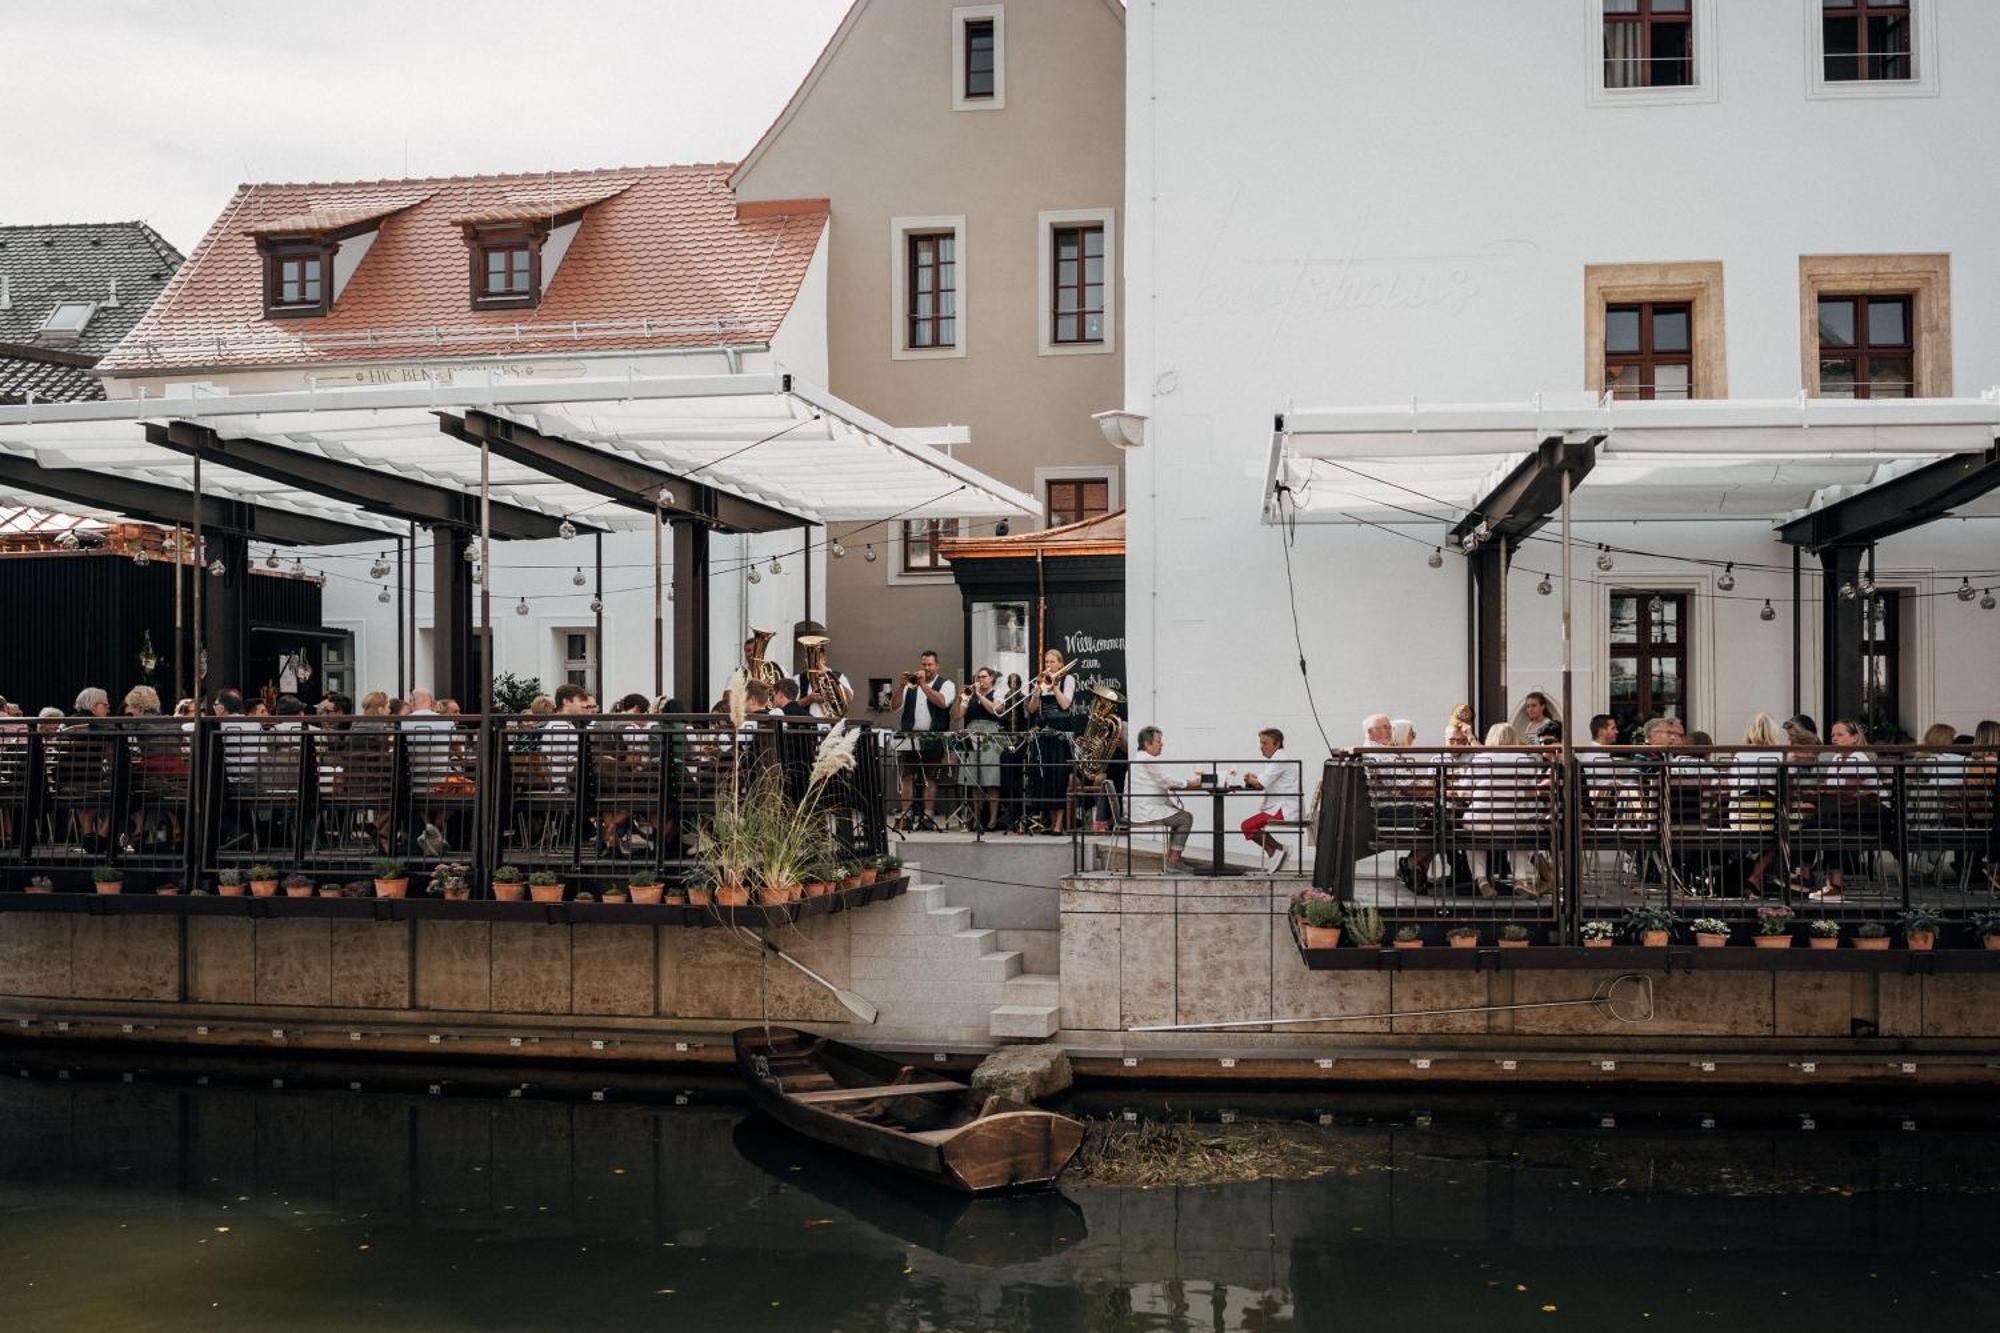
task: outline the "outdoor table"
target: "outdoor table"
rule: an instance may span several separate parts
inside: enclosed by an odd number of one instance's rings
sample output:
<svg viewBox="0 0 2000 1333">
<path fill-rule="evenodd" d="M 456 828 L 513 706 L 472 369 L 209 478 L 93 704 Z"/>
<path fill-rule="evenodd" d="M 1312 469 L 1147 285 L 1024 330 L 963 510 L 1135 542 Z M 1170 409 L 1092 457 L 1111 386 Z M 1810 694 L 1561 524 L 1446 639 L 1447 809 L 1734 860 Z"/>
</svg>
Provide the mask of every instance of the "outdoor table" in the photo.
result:
<svg viewBox="0 0 2000 1333">
<path fill-rule="evenodd" d="M 1243 868 L 1227 864 L 1224 859 L 1223 842 L 1225 834 L 1224 803 L 1227 796 L 1257 791 L 1244 785 L 1226 785 L 1219 782 L 1202 786 L 1191 790 L 1211 796 L 1213 815 L 1212 825 L 1213 843 L 1211 862 L 1206 866 L 1189 865 L 1188 872 L 1195 875 L 1215 877 L 1238 876 L 1247 873 Z"/>
</svg>

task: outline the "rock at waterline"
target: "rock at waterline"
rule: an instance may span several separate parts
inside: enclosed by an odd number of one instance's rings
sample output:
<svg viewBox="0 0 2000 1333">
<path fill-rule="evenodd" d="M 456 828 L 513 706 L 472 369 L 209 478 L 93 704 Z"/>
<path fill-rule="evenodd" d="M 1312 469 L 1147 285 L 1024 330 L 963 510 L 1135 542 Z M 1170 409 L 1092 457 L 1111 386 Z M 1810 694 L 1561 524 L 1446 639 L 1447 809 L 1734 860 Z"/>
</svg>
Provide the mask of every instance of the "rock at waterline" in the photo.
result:
<svg viewBox="0 0 2000 1333">
<path fill-rule="evenodd" d="M 974 1071 L 970 1083 L 976 1089 L 1029 1105 L 1067 1090 L 1073 1083 L 1071 1064 L 1060 1047 L 1048 1044 L 1033 1044 L 1001 1048 L 985 1059 Z"/>
</svg>

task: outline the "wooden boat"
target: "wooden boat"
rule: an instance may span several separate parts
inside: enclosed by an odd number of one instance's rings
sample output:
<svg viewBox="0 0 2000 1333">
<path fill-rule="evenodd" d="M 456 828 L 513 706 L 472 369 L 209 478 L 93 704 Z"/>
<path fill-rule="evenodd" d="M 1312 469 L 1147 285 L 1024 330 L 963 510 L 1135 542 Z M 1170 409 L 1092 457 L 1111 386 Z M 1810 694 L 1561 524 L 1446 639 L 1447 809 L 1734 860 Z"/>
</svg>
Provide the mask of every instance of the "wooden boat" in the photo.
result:
<svg viewBox="0 0 2000 1333">
<path fill-rule="evenodd" d="M 1083 1138 L 1082 1122 L 1056 1113 L 1029 1108 L 975 1090 L 959 1081 L 922 1077 L 914 1067 L 873 1052 L 787 1027 L 740 1028 L 733 1037 L 737 1062 L 754 1104 L 775 1120 L 802 1135 L 953 1189 L 978 1194 L 1051 1185 L 1077 1151 Z"/>
</svg>

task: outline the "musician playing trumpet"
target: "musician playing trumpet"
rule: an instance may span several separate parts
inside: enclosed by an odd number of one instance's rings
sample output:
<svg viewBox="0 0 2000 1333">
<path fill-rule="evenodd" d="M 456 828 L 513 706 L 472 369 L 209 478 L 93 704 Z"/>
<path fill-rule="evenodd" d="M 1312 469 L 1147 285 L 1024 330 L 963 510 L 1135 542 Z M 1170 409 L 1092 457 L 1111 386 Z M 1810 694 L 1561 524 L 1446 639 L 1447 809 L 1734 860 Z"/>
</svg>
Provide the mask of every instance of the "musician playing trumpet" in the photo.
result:
<svg viewBox="0 0 2000 1333">
<path fill-rule="evenodd" d="M 924 650 L 915 671 L 902 673 L 898 748 L 900 775 L 906 829 L 925 831 L 936 830 L 932 804 L 942 778 L 946 752 L 944 733 L 950 729 L 957 690 L 955 683 L 942 677 L 936 651 Z"/>
<path fill-rule="evenodd" d="M 1053 833 L 1067 832 L 1068 810 L 1068 791 L 1073 745 L 1070 733 L 1076 729 L 1072 706 L 1077 690 L 1077 678 L 1069 672 L 1061 653 L 1053 648 L 1044 652 L 1042 670 L 1030 685 L 1026 705 L 1030 724 L 1038 728 L 1035 740 L 1036 765 L 1030 784 L 1031 827 L 1036 817 Z"/>
</svg>

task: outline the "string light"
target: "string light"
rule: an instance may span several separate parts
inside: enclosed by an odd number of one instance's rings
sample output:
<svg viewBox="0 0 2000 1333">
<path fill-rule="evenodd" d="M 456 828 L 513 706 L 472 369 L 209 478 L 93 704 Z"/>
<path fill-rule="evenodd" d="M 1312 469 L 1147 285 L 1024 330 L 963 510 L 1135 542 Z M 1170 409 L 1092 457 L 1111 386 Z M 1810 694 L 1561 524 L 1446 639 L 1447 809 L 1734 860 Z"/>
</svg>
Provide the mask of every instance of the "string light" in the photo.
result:
<svg viewBox="0 0 2000 1333">
<path fill-rule="evenodd" d="M 390 590 L 385 587 L 379 590 L 377 597 L 377 601 L 383 604 L 387 604 L 392 600 Z"/>
<path fill-rule="evenodd" d="M 1993 611 L 1996 607 L 1996 600 L 1991 590 L 1987 588 L 1981 598 L 1979 604 L 1982 610 Z"/>
<path fill-rule="evenodd" d="M 1543 596 L 1551 595 L 1553 588 L 1552 582 L 1548 576 L 1544 574 L 1536 586 L 1537 593 Z"/>
<path fill-rule="evenodd" d="M 527 617 L 530 613 L 530 609 L 524 595 L 518 601 L 514 609 L 517 616 Z"/>
<path fill-rule="evenodd" d="M 142 547 L 133 553 L 132 562 L 135 567 L 147 567 L 150 563 L 150 554 Z"/>
<path fill-rule="evenodd" d="M 1859 590 L 1856 584 L 1850 581 L 1841 583 L 1837 594 L 1844 600 L 1855 600 L 1859 594 Z"/>
<path fill-rule="evenodd" d="M 783 568 L 781 562 L 778 557 L 774 556 L 770 561 L 769 570 L 774 577 L 783 574 Z"/>
<path fill-rule="evenodd" d="M 59 548 L 68 551 L 78 550 L 81 544 L 80 539 L 72 529 L 64 532 L 57 538 L 56 543 Z"/>
<path fill-rule="evenodd" d="M 1959 601 L 1967 603 L 1974 601 L 1978 594 L 1969 582 L 1969 578 L 1962 578 L 1961 586 L 1956 590 L 1956 596 Z"/>
<path fill-rule="evenodd" d="M 1758 614 L 1761 621 L 1770 622 L 1777 618 L 1777 614 L 1770 600 L 1766 598 Z"/>
<path fill-rule="evenodd" d="M 830 548 L 830 553 L 835 559 L 844 558 L 847 553 L 845 547 L 839 540 L 835 539 L 831 544 Z"/>
<path fill-rule="evenodd" d="M 593 598 L 589 604 L 589 609 L 593 615 L 602 613 L 604 606 L 603 602 L 599 599 Z"/>
<path fill-rule="evenodd" d="M 876 561 L 878 557 L 873 543 L 868 543 L 865 548 L 864 554 L 864 558 L 867 562 L 872 563 Z"/>
<path fill-rule="evenodd" d="M 264 562 L 267 569 L 275 570 L 280 567 L 280 558 L 275 548 L 267 554 Z"/>
<path fill-rule="evenodd" d="M 574 538 L 577 533 L 577 529 L 573 522 L 566 517 L 560 523 L 557 530 L 559 538 L 566 541 Z"/>
<path fill-rule="evenodd" d="M 1733 562 L 1726 564 L 1723 573 L 1717 578 L 1717 586 L 1720 591 L 1726 592 L 1733 591 L 1736 586 L 1736 580 L 1733 573 Z"/>
<path fill-rule="evenodd" d="M 1613 568 L 1614 562 L 1608 548 L 1600 543 L 1599 553 L 1596 559 L 1596 566 L 1599 571 L 1608 572 Z"/>
<path fill-rule="evenodd" d="M 1872 596 L 1875 590 L 1875 583 L 1871 576 L 1863 575 L 1858 584 L 1858 591 L 1863 596 Z"/>
<path fill-rule="evenodd" d="M 463 550 L 463 558 L 466 563 L 471 564 L 478 562 L 480 555 L 480 548 L 478 543 L 469 541 Z"/>
<path fill-rule="evenodd" d="M 211 561 L 207 568 L 208 572 L 211 576 L 219 578 L 223 577 L 227 571 L 226 563 L 219 557 Z"/>
<path fill-rule="evenodd" d="M 1427 559 L 1428 566 L 1434 570 L 1442 567 L 1444 560 L 1441 547 L 1436 547 Z"/>
<path fill-rule="evenodd" d="M 575 586 L 580 588 L 586 585 L 587 580 L 578 566 L 573 574 L 571 582 Z"/>
<path fill-rule="evenodd" d="M 753 585 L 761 583 L 761 576 L 759 572 L 755 567 L 751 567 L 748 572 L 748 582 Z"/>
<path fill-rule="evenodd" d="M 308 572 L 303 564 L 302 559 L 295 558 L 291 570 L 289 571 L 292 576 L 301 578 L 306 577 Z"/>
</svg>

